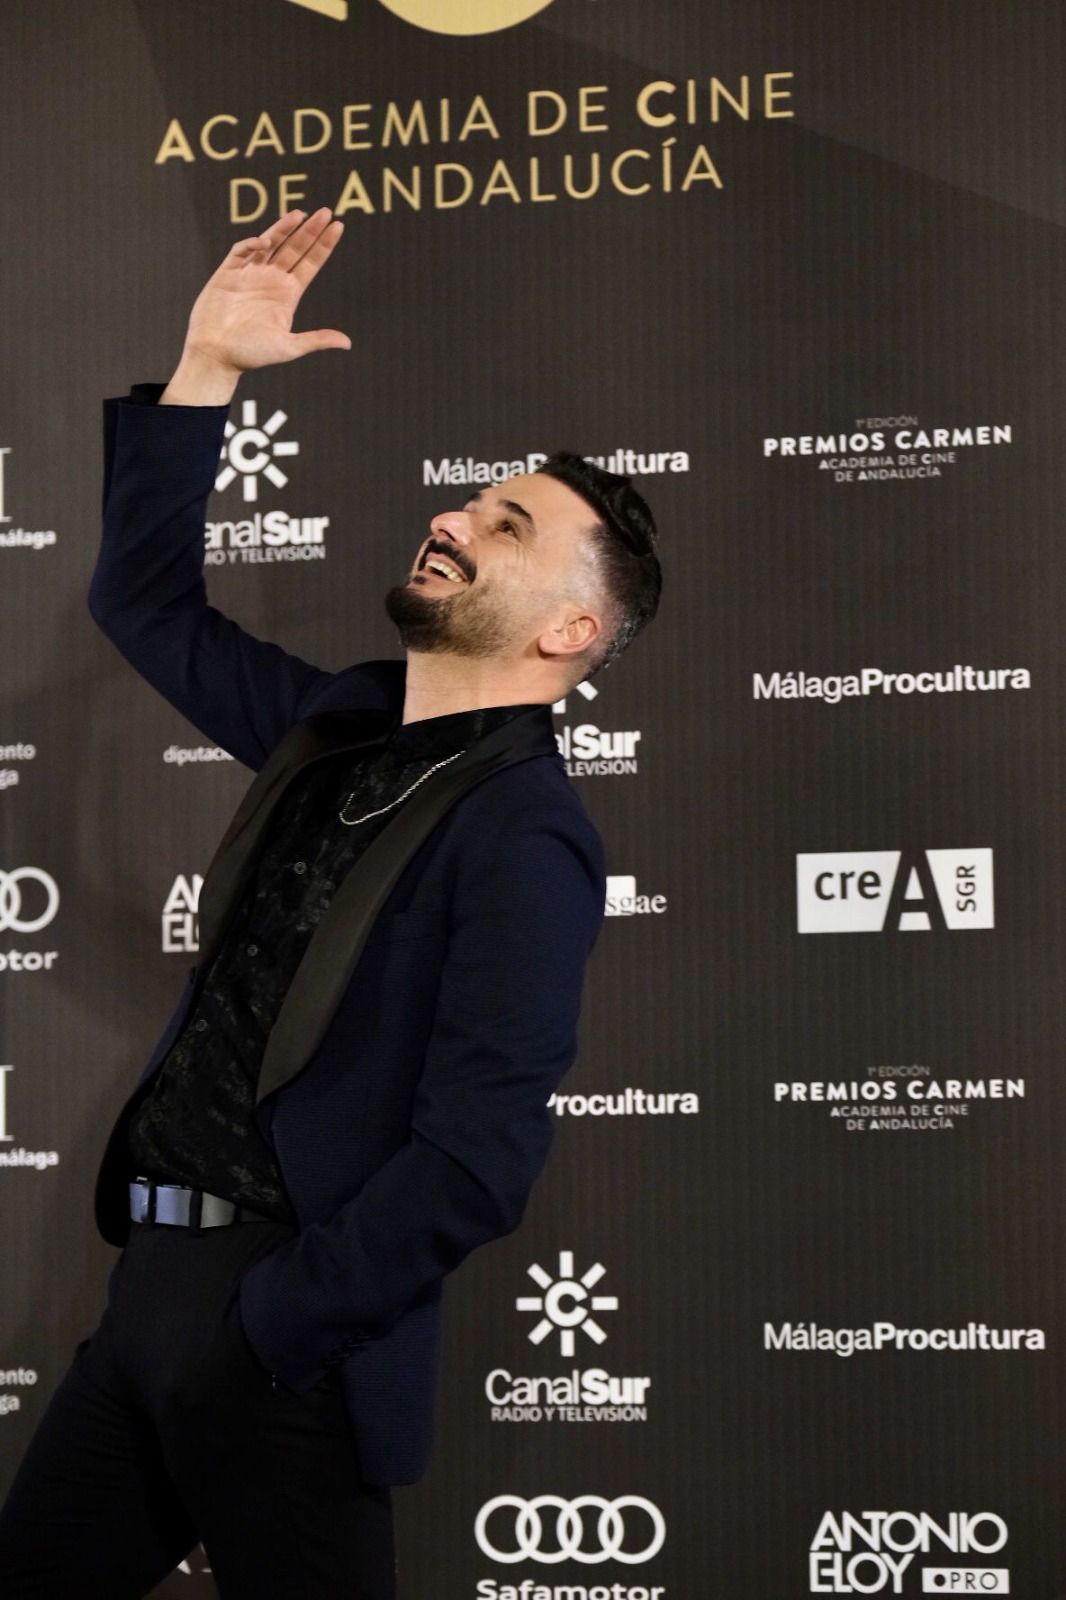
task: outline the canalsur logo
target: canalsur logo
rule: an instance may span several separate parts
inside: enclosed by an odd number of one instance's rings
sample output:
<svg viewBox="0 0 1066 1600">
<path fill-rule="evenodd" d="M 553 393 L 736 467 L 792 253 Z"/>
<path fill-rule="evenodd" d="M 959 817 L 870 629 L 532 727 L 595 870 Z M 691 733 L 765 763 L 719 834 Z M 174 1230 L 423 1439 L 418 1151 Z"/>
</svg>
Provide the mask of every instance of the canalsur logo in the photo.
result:
<svg viewBox="0 0 1066 1600">
<path fill-rule="evenodd" d="M 181 873 L 176 877 L 165 902 L 162 914 L 162 949 L 164 953 L 195 954 L 199 949 L 198 904 L 203 881 L 202 874 L 196 873 L 187 876 Z"/>
<path fill-rule="evenodd" d="M 205 562 L 210 565 L 326 559 L 325 535 L 330 518 L 318 515 L 292 515 L 283 509 L 256 510 L 250 516 L 207 522 L 205 533 Z M 242 402 L 240 426 L 226 422 L 225 439 L 215 490 L 223 493 L 239 482 L 243 503 L 258 506 L 261 479 L 277 490 L 287 487 L 289 478 L 278 462 L 299 455 L 299 444 L 295 440 L 277 437 L 287 422 L 287 414 L 278 408 L 261 424 L 255 399 Z"/>
<path fill-rule="evenodd" d="M 484 1386 L 493 1422 L 620 1422 L 648 1420 L 646 1398 L 652 1379 L 640 1376 L 616 1376 L 602 1368 L 573 1368 L 566 1373 L 549 1375 L 517 1374 L 503 1366 L 489 1371 Z M 540 1347 L 558 1333 L 561 1355 L 574 1358 L 579 1329 L 596 1346 L 606 1342 L 607 1332 L 593 1314 L 618 1310 L 616 1296 L 590 1293 L 605 1275 L 605 1267 L 597 1262 L 579 1277 L 576 1273 L 573 1252 L 564 1250 L 560 1254 L 556 1277 L 534 1263 L 527 1272 L 543 1292 L 536 1296 L 517 1296 L 515 1303 L 517 1311 L 536 1314 L 538 1319 L 528 1334 L 529 1341 Z"/>
<path fill-rule="evenodd" d="M 907 852 L 896 850 L 853 852 L 807 853 L 797 855 L 797 924 L 800 934 L 949 930 L 985 930 L 994 928 L 993 851 L 987 846 Z"/>
<path fill-rule="evenodd" d="M 602 730 L 592 721 L 572 724 L 568 720 L 556 733 L 557 746 L 566 763 L 568 775 L 572 777 L 591 775 L 632 775 L 638 771 L 637 746 L 641 738 L 639 730 L 610 731 Z M 598 698 L 599 691 L 590 683 L 581 681 L 574 692 L 589 703 Z M 567 717 L 567 696 L 553 704 L 553 713 Z"/>
<path fill-rule="evenodd" d="M 380 0 L 386 9 L 410 24 L 428 31 L 451 35 L 473 35 L 497 32 L 525 21 L 547 8 L 552 0 Z M 350 12 L 349 0 L 289 0 L 294 4 L 334 21 L 347 22 Z"/>
</svg>

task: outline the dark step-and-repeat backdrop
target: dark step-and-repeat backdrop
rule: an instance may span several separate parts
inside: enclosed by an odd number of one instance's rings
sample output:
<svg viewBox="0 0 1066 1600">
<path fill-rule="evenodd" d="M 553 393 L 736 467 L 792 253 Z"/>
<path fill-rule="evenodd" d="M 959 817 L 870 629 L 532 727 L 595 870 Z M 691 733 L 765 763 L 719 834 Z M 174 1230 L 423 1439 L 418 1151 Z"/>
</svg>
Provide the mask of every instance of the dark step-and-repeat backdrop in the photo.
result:
<svg viewBox="0 0 1066 1600">
<path fill-rule="evenodd" d="M 476 1253 L 449 1283 L 437 1451 L 427 1477 L 396 1494 L 403 1600 L 788 1600 L 809 1595 L 1066 1594 L 1063 1379 L 1066 1170 L 1062 646 L 1066 569 L 1063 331 L 1066 12 L 1041 0 L 759 0 L 81 0 L 7 0 L 0 14 L 2 374 L 0 386 L 0 1488 L 5 1488 L 55 1384 L 98 1316 L 113 1250 L 94 1233 L 90 1191 L 104 1136 L 178 995 L 196 942 L 199 877 L 251 776 L 152 693 L 91 623 L 85 596 L 98 538 L 101 397 L 172 372 L 192 297 L 229 246 L 290 206 L 330 205 L 348 224 L 342 247 L 310 292 L 300 323 L 345 328 L 355 347 L 248 377 L 236 400 L 205 539 L 211 599 L 253 631 L 327 667 L 401 653 L 381 598 L 405 573 L 433 513 L 563 447 L 632 474 L 659 517 L 666 585 L 658 620 L 617 664 L 555 706 L 559 747 L 608 847 L 611 911 L 590 965 L 577 1061 L 556 1099 L 554 1151 L 519 1232 Z M 170 1600 L 215 1594 L 202 1548 L 156 1592 Z"/>
</svg>

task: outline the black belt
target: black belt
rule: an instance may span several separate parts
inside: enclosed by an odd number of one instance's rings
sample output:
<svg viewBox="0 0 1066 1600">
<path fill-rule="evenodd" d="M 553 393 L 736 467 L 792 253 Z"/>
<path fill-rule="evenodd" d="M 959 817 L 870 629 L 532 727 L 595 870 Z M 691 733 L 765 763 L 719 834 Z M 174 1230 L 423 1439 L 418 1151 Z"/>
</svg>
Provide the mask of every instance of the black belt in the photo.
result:
<svg viewBox="0 0 1066 1600">
<path fill-rule="evenodd" d="M 134 1222 L 167 1224 L 195 1228 L 226 1226 L 236 1222 L 271 1222 L 276 1219 L 248 1207 L 209 1193 L 182 1186 L 143 1180 L 129 1182 L 130 1214 Z"/>
</svg>

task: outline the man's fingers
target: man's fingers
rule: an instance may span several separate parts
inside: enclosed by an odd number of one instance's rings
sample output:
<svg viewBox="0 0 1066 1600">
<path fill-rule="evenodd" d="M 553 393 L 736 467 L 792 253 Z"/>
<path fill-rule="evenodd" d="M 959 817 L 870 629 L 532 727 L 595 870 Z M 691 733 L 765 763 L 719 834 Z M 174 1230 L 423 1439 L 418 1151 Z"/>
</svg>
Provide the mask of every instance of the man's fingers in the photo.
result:
<svg viewBox="0 0 1066 1600">
<path fill-rule="evenodd" d="M 351 350 L 351 339 L 341 331 L 333 329 L 317 329 L 291 335 L 289 341 L 289 359 L 296 359 L 307 354 L 326 349 L 336 349 Z"/>
<path fill-rule="evenodd" d="M 328 207 L 320 207 L 307 218 L 298 229 L 290 231 L 286 237 L 279 241 L 269 264 L 286 271 L 290 270 L 316 241 L 329 224 L 331 214 Z"/>
<path fill-rule="evenodd" d="M 314 242 L 296 262 L 291 271 L 291 276 L 301 285 L 301 289 L 306 288 L 328 258 L 343 234 L 344 222 L 334 219 L 318 235 Z"/>
<path fill-rule="evenodd" d="M 292 234 L 298 232 L 307 215 L 301 210 L 291 210 L 278 219 L 260 234 L 235 246 L 233 251 L 239 253 L 231 264 L 241 267 L 249 265 L 262 265 L 271 259 L 272 253 Z"/>
</svg>

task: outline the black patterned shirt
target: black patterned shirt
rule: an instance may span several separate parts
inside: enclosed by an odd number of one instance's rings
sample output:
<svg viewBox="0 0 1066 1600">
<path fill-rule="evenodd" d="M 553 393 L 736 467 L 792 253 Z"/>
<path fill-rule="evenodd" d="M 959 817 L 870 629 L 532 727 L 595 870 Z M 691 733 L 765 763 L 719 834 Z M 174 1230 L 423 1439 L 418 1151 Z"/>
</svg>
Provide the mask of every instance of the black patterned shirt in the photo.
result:
<svg viewBox="0 0 1066 1600">
<path fill-rule="evenodd" d="M 402 804 L 355 826 L 344 825 L 338 813 L 354 819 L 396 800 L 434 765 L 532 706 L 520 705 L 462 710 L 395 726 L 375 745 L 314 761 L 291 782 L 274 811 L 254 869 L 185 1024 L 132 1115 L 128 1135 L 129 1174 L 198 1188 L 294 1224 L 296 1220 L 271 1148 L 253 1117 L 258 1080 L 266 1043 L 303 954 L 343 878 L 373 840 L 403 808 Z"/>
</svg>

